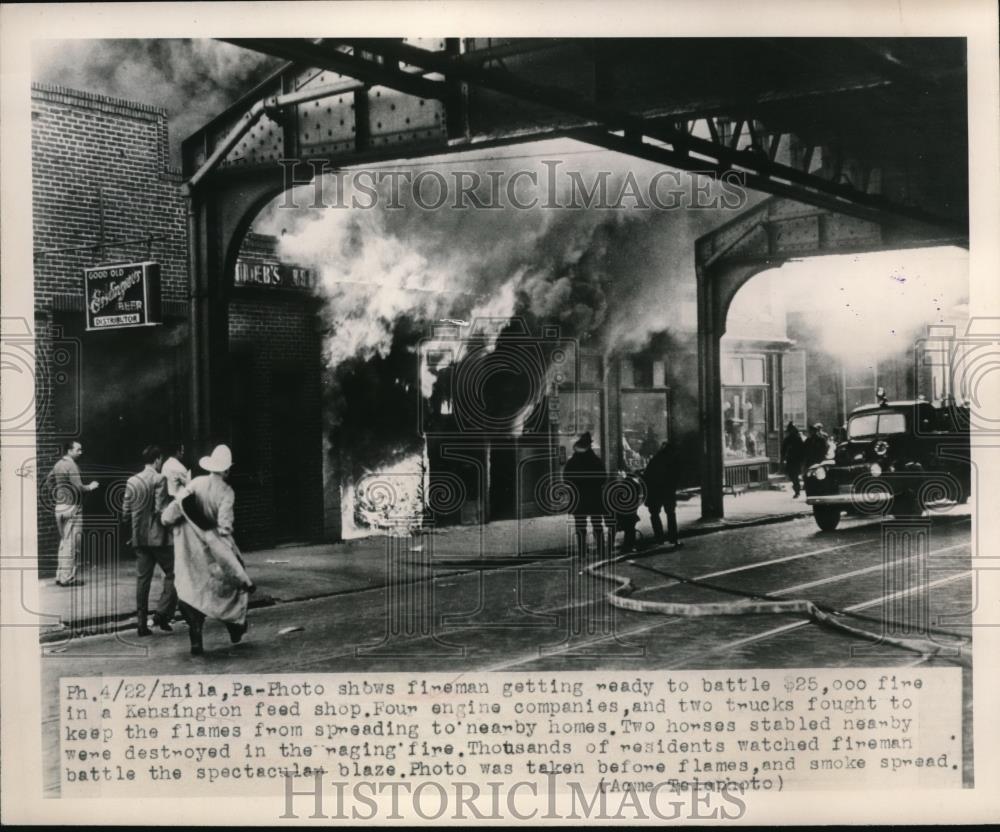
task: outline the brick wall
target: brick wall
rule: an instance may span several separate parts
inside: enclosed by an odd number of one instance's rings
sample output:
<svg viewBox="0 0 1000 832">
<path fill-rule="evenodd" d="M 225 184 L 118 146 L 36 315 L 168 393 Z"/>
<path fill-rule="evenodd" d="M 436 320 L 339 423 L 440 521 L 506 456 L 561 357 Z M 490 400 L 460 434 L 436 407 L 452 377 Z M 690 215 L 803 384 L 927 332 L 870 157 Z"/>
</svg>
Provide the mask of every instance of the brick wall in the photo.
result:
<svg viewBox="0 0 1000 832">
<path fill-rule="evenodd" d="M 59 456 L 61 441 L 82 436 L 90 462 L 105 463 L 97 449 L 115 441 L 114 428 L 102 425 L 97 401 L 114 382 L 129 395 L 158 375 L 169 376 L 169 404 L 161 392 L 154 393 L 171 411 L 169 426 L 150 430 L 152 442 L 187 434 L 188 298 L 186 203 L 180 191 L 181 173 L 170 167 L 166 114 L 160 108 L 37 83 L 32 90 L 33 200 L 38 470 L 44 476 Z M 237 491 L 237 540 L 246 548 L 272 545 L 280 539 L 318 539 L 323 532 L 320 360 L 321 339 L 316 329 L 313 304 L 307 296 L 234 289 L 230 329 L 235 407 L 231 441 L 238 459 L 232 482 Z M 132 335 L 83 332 L 83 269 L 105 263 L 148 260 L 160 262 L 163 326 L 151 331 L 132 330 Z M 50 507 L 40 492 L 38 507 L 40 575 L 53 575 L 58 542 Z M 282 531 L 281 497 L 290 487 L 300 489 L 300 522 Z M 99 365 L 115 340 L 126 345 L 124 371 L 106 380 Z M 111 489 L 103 489 L 86 503 L 87 516 L 96 523 L 108 521 Z M 275 239 L 250 233 L 245 247 L 255 256 L 274 259 Z M 291 450 L 296 453 L 295 481 L 288 486 L 289 464 L 275 466 L 275 455 L 287 463 Z M 103 242 L 117 244 L 98 250 L 51 251 Z M 135 464 L 131 446 L 123 469 Z M 150 236 L 160 238 L 150 242 L 121 242 Z M 271 394 L 284 381 L 277 403 Z M 143 411 L 134 412 L 134 422 L 142 423 Z M 277 421 L 294 423 L 284 432 Z M 296 409 L 281 408 L 292 399 Z"/>
<path fill-rule="evenodd" d="M 181 174 L 170 167 L 166 113 L 159 108 L 54 86 L 35 84 L 32 89 L 32 127 L 33 227 L 36 354 L 36 421 L 39 473 L 46 474 L 60 454 L 61 441 L 79 436 L 83 423 L 81 411 L 81 364 L 92 343 L 76 328 L 83 318 L 83 269 L 103 263 L 152 259 L 161 263 L 161 292 L 165 326 L 146 341 L 159 351 L 180 348 L 178 342 L 184 338 L 187 280 L 186 206 L 180 192 Z M 41 575 L 52 574 L 58 542 L 49 506 L 40 488 L 38 522 Z M 93 244 L 102 241 L 120 244 L 97 250 L 51 251 Z M 149 243 L 120 243 L 149 236 L 160 238 Z M 88 512 L 96 515 L 108 507 L 88 504 Z"/>
<path fill-rule="evenodd" d="M 272 545 L 281 539 L 314 540 L 323 537 L 323 492 L 321 392 L 321 338 L 317 330 L 314 306 L 307 298 L 276 298 L 264 300 L 239 300 L 240 289 L 233 292 L 237 297 L 230 305 L 230 347 L 233 358 L 233 407 L 253 410 L 254 418 L 243 426 L 242 436 L 234 436 L 234 457 L 237 463 L 232 476 L 237 493 L 237 538 L 246 549 Z M 302 505 L 297 508 L 301 513 L 293 534 L 281 534 L 280 500 L 275 491 L 282 488 L 274 473 L 293 456 L 293 487 L 300 490 Z M 275 389 L 283 373 L 294 377 L 296 402 L 287 402 L 288 391 Z M 282 460 L 274 458 L 280 452 Z"/>
<path fill-rule="evenodd" d="M 186 207 L 180 191 L 181 174 L 170 167 L 165 110 L 91 94 L 36 84 L 32 92 L 32 157 L 36 308 L 51 308 L 55 294 L 82 296 L 82 269 L 103 262 L 118 262 L 145 259 L 147 252 L 160 263 L 163 301 L 187 301 Z M 102 225 L 104 242 L 150 237 L 164 237 L 151 243 L 112 246 L 101 251 L 84 251 L 43 254 L 44 250 L 95 244 L 101 240 Z"/>
</svg>

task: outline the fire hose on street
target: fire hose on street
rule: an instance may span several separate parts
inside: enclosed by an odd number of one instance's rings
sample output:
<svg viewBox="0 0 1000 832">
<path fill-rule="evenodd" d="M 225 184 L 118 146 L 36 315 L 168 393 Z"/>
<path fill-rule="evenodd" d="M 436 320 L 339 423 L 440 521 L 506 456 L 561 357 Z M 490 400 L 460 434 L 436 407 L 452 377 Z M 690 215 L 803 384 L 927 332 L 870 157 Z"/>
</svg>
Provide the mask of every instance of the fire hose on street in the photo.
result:
<svg viewBox="0 0 1000 832">
<path fill-rule="evenodd" d="M 856 613 L 824 607 L 808 599 L 780 600 L 768 595 L 746 592 L 657 569 L 656 573 L 681 583 L 713 591 L 744 596 L 743 600 L 713 603 L 697 602 L 688 603 L 644 600 L 630 597 L 641 589 L 630 578 L 608 573 L 607 568 L 621 562 L 634 560 L 635 554 L 621 554 L 584 567 L 584 572 L 592 577 L 616 585 L 606 596 L 612 606 L 633 612 L 690 618 L 695 617 L 744 615 L 796 615 L 803 616 L 816 624 L 862 639 L 888 645 L 929 657 L 940 656 L 965 666 L 972 662 L 967 650 L 954 655 L 954 646 L 941 644 L 929 639 L 890 636 L 852 625 L 841 619 L 845 617 L 864 618 Z M 957 640 L 970 641 L 966 637 L 951 632 L 930 630 Z"/>
</svg>

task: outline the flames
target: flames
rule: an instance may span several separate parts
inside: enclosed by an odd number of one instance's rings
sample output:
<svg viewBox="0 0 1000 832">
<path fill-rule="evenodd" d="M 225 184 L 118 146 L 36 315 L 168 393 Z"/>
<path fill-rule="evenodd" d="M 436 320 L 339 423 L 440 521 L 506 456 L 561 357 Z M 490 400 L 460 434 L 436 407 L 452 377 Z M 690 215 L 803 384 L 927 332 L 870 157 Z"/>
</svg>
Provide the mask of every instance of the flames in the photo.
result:
<svg viewBox="0 0 1000 832">
<path fill-rule="evenodd" d="M 440 416 L 449 416 L 447 378 L 463 355 L 427 339 L 434 326 L 446 325 L 461 339 L 473 335 L 477 362 L 496 350 L 495 367 L 504 363 L 503 331 L 515 319 L 533 333 L 554 325 L 562 336 L 605 356 L 623 348 L 643 349 L 651 334 L 677 325 L 678 310 L 692 304 L 695 296 L 693 249 L 695 239 L 728 218 L 723 210 L 681 211 L 508 209 L 488 210 L 447 206 L 439 210 L 393 209 L 385 197 L 370 209 L 315 207 L 282 207 L 316 203 L 316 182 L 271 205 L 257 220 L 253 230 L 279 237 L 279 259 L 317 272 L 325 326 L 325 361 L 328 376 L 327 431 L 340 456 L 343 538 L 396 527 L 405 521 L 387 516 L 385 498 L 393 494 L 403 515 L 417 517 L 416 502 L 427 488 L 419 413 L 437 396 Z M 532 164 L 540 172 L 546 156 L 560 153 L 584 174 L 608 168 L 613 182 L 629 176 L 651 176 L 660 169 L 651 163 L 564 143 L 523 147 L 515 158 L 429 160 L 425 165 L 466 163 L 481 172 L 500 168 L 509 173 Z M 511 371 L 503 371 L 484 395 L 490 402 L 503 404 L 522 397 L 496 421 L 505 435 L 520 435 L 540 396 L 521 391 Z M 350 177 L 346 183 L 342 203 L 351 204 Z M 405 382 L 413 387 L 413 397 L 398 396 Z M 485 327 L 472 333 L 476 321 Z"/>
<path fill-rule="evenodd" d="M 378 470 L 368 470 L 356 481 L 350 477 L 341 486 L 342 539 L 355 539 L 377 533 L 407 536 L 422 526 L 425 499 L 429 486 L 429 467 L 425 448 L 421 453 L 406 455 L 396 463 L 379 466 Z"/>
</svg>

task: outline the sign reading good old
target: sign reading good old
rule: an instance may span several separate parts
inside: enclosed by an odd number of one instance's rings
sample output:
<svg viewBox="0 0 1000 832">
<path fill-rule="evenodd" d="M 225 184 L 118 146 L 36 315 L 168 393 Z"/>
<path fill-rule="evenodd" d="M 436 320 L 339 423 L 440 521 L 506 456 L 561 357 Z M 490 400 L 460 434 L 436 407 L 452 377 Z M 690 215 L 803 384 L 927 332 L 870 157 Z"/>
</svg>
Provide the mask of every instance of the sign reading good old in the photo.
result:
<svg viewBox="0 0 1000 832">
<path fill-rule="evenodd" d="M 155 325 L 160 324 L 160 265 L 154 262 L 143 262 L 84 269 L 84 282 L 86 306 L 86 330 L 91 331 Z"/>
</svg>

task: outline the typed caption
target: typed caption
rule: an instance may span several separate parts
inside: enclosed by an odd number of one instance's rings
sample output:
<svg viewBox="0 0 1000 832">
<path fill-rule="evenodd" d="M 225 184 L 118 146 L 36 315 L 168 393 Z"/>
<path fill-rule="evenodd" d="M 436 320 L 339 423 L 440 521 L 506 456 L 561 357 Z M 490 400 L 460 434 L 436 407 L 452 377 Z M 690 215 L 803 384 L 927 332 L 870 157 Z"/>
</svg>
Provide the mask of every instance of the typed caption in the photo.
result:
<svg viewBox="0 0 1000 832">
<path fill-rule="evenodd" d="M 960 787 L 962 781 L 961 680 L 958 668 L 923 669 L 698 671 L 634 673 L 406 674 L 344 674 L 65 678 L 61 680 L 60 776 L 63 797 L 285 795 L 286 782 L 340 784 L 367 782 L 544 781 L 557 787 L 570 783 L 600 792 L 724 792 L 742 794 L 809 788 Z"/>
</svg>

